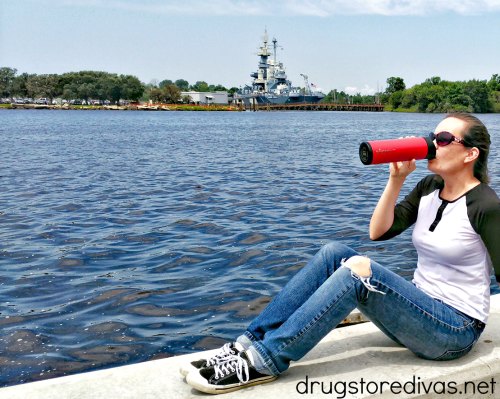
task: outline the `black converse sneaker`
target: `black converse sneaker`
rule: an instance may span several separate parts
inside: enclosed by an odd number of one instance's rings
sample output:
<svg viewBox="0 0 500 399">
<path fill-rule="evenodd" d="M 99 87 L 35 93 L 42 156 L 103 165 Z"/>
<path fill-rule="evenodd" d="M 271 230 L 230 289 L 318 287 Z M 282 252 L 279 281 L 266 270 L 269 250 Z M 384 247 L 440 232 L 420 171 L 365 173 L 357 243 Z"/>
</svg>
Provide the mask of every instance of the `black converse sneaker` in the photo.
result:
<svg viewBox="0 0 500 399">
<path fill-rule="evenodd" d="M 180 371 L 181 375 L 185 377 L 189 372 L 198 370 L 205 367 L 209 367 L 213 366 L 219 362 L 219 361 L 223 360 L 229 356 L 233 356 L 244 350 L 243 346 L 241 344 L 234 342 L 230 343 L 227 343 L 216 353 L 211 357 L 207 359 L 200 359 L 189 363 L 185 365 L 181 366 Z"/>
<path fill-rule="evenodd" d="M 278 376 L 262 374 L 255 369 L 249 360 L 246 352 L 241 352 L 236 355 L 228 357 L 213 366 L 200 369 L 189 373 L 186 378 L 186 382 L 194 388 L 202 392 L 213 394 L 220 394 L 235 391 L 246 387 L 274 381 Z"/>
</svg>

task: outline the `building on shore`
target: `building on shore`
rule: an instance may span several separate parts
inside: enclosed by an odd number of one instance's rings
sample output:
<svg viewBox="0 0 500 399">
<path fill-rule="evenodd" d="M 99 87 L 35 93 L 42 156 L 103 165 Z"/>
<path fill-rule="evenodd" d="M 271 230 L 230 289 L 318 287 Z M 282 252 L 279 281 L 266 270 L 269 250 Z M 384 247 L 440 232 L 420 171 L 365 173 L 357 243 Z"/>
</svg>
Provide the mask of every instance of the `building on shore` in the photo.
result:
<svg viewBox="0 0 500 399">
<path fill-rule="evenodd" d="M 228 97 L 228 92 L 224 91 L 208 92 L 202 92 L 189 91 L 185 92 L 181 92 L 181 98 L 186 96 L 190 97 L 190 102 L 199 105 L 207 105 L 212 104 L 223 105 L 227 105 L 229 100 Z"/>
</svg>

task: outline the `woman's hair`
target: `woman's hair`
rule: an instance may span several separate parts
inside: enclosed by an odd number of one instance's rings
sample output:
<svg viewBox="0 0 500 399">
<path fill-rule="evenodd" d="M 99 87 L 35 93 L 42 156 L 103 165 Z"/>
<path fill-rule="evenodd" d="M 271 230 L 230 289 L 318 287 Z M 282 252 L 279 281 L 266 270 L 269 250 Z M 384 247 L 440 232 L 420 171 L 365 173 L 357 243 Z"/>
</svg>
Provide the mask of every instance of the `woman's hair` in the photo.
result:
<svg viewBox="0 0 500 399">
<path fill-rule="evenodd" d="M 447 114 L 446 118 L 450 117 L 459 119 L 466 123 L 467 127 L 463 134 L 463 137 L 466 147 L 476 147 L 479 151 L 479 155 L 474 164 L 474 175 L 481 183 L 488 183 L 489 181 L 487 166 L 487 161 L 489 152 L 489 148 L 491 143 L 490 136 L 486 127 L 478 118 L 470 114 L 462 112 L 455 113 Z"/>
</svg>

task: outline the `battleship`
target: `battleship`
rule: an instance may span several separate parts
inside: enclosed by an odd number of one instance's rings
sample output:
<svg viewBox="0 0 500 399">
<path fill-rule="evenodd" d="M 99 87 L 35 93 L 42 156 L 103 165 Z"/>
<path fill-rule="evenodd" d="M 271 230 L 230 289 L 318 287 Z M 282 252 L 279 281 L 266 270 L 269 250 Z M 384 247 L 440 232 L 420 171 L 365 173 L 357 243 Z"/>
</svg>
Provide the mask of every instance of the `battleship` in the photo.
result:
<svg viewBox="0 0 500 399">
<path fill-rule="evenodd" d="M 277 41 L 274 37 L 271 45 L 268 40 L 267 29 L 263 37 L 263 42 L 257 54 L 260 58 L 258 66 L 258 71 L 251 74 L 253 80 L 251 85 L 246 85 L 237 92 L 234 97 L 236 101 L 242 103 L 247 107 L 254 105 L 279 104 L 317 103 L 326 95 L 317 89 L 314 84 L 310 84 L 308 80 L 308 76 L 304 74 L 299 74 L 304 78 L 305 88 L 293 87 L 290 80 L 288 80 L 283 63 L 277 61 L 277 53 L 278 45 Z"/>
</svg>

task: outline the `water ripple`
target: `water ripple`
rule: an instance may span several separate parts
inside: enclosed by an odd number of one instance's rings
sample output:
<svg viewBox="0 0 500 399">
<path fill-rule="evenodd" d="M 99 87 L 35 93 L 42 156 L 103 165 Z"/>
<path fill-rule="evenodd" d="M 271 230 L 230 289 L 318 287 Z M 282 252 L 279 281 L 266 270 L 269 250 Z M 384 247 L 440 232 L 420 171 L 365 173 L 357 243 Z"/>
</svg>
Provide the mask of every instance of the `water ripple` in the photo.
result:
<svg viewBox="0 0 500 399">
<path fill-rule="evenodd" d="M 20 383 L 213 348 L 236 336 L 323 244 L 336 238 L 410 279 L 417 258 L 408 233 L 390 242 L 374 243 L 368 240 L 367 228 L 371 212 L 384 186 L 387 166 L 364 167 L 358 159 L 358 146 L 362 140 L 412 135 L 430 131 L 442 115 L 322 112 L 252 113 L 143 113 L 139 112 L 99 113 L 1 110 L 0 136 L 2 161 L 0 203 L 0 327 L 0 386 Z M 483 117 L 498 148 L 500 119 L 497 114 Z M 423 162 L 408 183 L 408 187 L 426 174 Z M 491 153 L 490 171 L 499 171 L 499 154 Z M 499 191 L 498 173 L 492 173 L 492 186 Z"/>
</svg>

